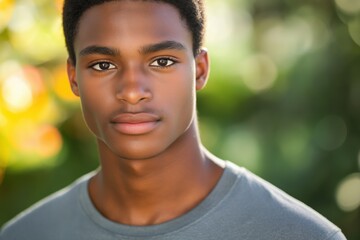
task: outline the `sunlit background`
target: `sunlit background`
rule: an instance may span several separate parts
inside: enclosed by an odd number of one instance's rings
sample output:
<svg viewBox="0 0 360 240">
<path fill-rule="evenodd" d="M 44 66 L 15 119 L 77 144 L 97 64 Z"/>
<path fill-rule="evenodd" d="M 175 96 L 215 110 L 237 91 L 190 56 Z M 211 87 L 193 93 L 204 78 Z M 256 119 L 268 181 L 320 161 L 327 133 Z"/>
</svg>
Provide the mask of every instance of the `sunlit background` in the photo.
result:
<svg viewBox="0 0 360 240">
<path fill-rule="evenodd" d="M 207 0 L 208 18 L 207 46 L 210 52 L 212 61 L 211 77 L 206 89 L 199 93 L 198 98 L 200 126 L 204 145 L 217 155 L 246 167 L 312 207 L 338 225 L 350 240 L 360 239 L 360 26 L 360 0 L 299 1 L 281 0 Z M 0 225 L 36 201 L 70 183 L 75 179 L 98 166 L 95 142 L 83 123 L 78 99 L 73 96 L 68 85 L 65 69 L 66 55 L 61 25 L 61 0 L 0 0 Z"/>
</svg>

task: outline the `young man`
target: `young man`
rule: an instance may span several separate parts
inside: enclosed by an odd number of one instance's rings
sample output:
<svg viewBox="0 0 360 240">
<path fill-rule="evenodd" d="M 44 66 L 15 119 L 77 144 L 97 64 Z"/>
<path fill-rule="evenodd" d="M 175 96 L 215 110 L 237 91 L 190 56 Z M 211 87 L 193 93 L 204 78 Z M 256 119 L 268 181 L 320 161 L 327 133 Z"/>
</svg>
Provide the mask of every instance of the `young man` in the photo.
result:
<svg viewBox="0 0 360 240">
<path fill-rule="evenodd" d="M 225 240 L 242 239 L 315 239 L 324 240 L 345 238 L 338 228 L 317 213 L 263 180 L 244 169 L 214 157 L 202 147 L 198 135 L 195 106 L 196 92 L 204 87 L 208 77 L 209 65 L 207 52 L 201 48 L 204 24 L 202 0 L 177 1 L 173 0 L 154 0 L 142 1 L 66 0 L 64 7 L 64 31 L 69 54 L 68 75 L 72 91 L 80 97 L 84 117 L 89 128 L 97 139 L 101 166 L 100 170 L 83 177 L 71 186 L 38 203 L 5 226 L 1 233 L 1 239 L 88 239 L 182 239 L 221 239 Z"/>
</svg>

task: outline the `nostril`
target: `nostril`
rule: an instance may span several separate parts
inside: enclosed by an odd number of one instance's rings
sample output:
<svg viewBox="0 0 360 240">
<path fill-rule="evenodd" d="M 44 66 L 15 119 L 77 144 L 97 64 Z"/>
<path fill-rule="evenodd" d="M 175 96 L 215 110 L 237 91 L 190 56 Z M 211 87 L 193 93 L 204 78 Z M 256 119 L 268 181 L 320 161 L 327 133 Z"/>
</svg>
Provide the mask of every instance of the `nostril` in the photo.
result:
<svg viewBox="0 0 360 240">
<path fill-rule="evenodd" d="M 151 88 L 150 90 L 148 75 L 147 77 L 144 72 L 136 65 L 132 66 L 127 66 L 129 67 L 124 69 L 121 76 L 119 76 L 119 80 L 117 83 L 117 88 L 116 97 L 118 100 L 126 102 L 130 104 L 136 104 L 140 102 L 146 101 L 152 98 Z"/>
<path fill-rule="evenodd" d="M 143 101 L 149 99 L 146 97 L 144 97 L 139 100 L 139 101 Z"/>
<path fill-rule="evenodd" d="M 122 90 L 117 93 L 116 94 L 116 98 L 121 101 L 126 102 L 130 104 L 136 104 L 140 102 L 147 101 L 149 101 L 152 97 L 152 95 L 149 90 L 141 89 L 143 88 L 129 88 L 125 89 L 123 88 Z"/>
</svg>

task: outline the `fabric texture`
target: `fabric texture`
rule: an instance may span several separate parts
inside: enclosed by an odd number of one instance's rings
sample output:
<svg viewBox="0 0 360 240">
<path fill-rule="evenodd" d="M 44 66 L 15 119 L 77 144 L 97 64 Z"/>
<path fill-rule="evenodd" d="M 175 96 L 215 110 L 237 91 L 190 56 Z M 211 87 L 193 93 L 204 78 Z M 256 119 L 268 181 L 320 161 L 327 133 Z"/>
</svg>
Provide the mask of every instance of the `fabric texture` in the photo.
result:
<svg viewBox="0 0 360 240">
<path fill-rule="evenodd" d="M 143 227 L 118 224 L 107 219 L 98 212 L 92 203 L 87 190 L 88 182 L 92 174 L 85 175 L 70 186 L 41 201 L 19 215 L 4 226 L 1 231 L 0 240 L 18 240 L 22 239 L 33 240 L 49 239 L 54 240 L 89 240 L 93 239 L 110 240 L 116 239 L 133 240 L 143 239 L 174 240 L 194 239 L 199 240 L 230 240 L 243 239 L 256 240 L 287 239 L 298 240 L 302 239 L 333 240 L 342 240 L 346 238 L 337 227 L 312 209 L 245 169 L 237 166 L 231 162 L 227 162 L 223 175 L 213 190 L 202 202 L 189 212 L 173 220 L 161 224 Z"/>
</svg>

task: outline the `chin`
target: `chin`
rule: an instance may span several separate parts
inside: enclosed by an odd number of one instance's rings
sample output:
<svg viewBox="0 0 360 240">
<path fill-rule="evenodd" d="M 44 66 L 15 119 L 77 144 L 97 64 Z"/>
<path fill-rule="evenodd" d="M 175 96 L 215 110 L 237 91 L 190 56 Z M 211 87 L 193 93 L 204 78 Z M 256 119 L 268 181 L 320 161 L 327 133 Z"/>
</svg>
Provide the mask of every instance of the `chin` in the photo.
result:
<svg viewBox="0 0 360 240">
<path fill-rule="evenodd" d="M 166 147 L 158 146 L 154 146 L 154 144 L 149 144 L 137 143 L 129 144 L 130 143 L 120 146 L 116 146 L 110 147 L 110 148 L 113 153 L 121 158 L 131 160 L 142 160 L 149 159 L 155 157 L 159 155 L 166 150 Z"/>
<path fill-rule="evenodd" d="M 156 157 L 162 153 L 154 152 L 141 152 L 143 153 L 135 152 L 137 153 L 131 152 L 122 152 L 117 155 L 117 156 L 122 159 L 134 161 L 137 160 L 147 160 L 152 159 Z"/>
</svg>

